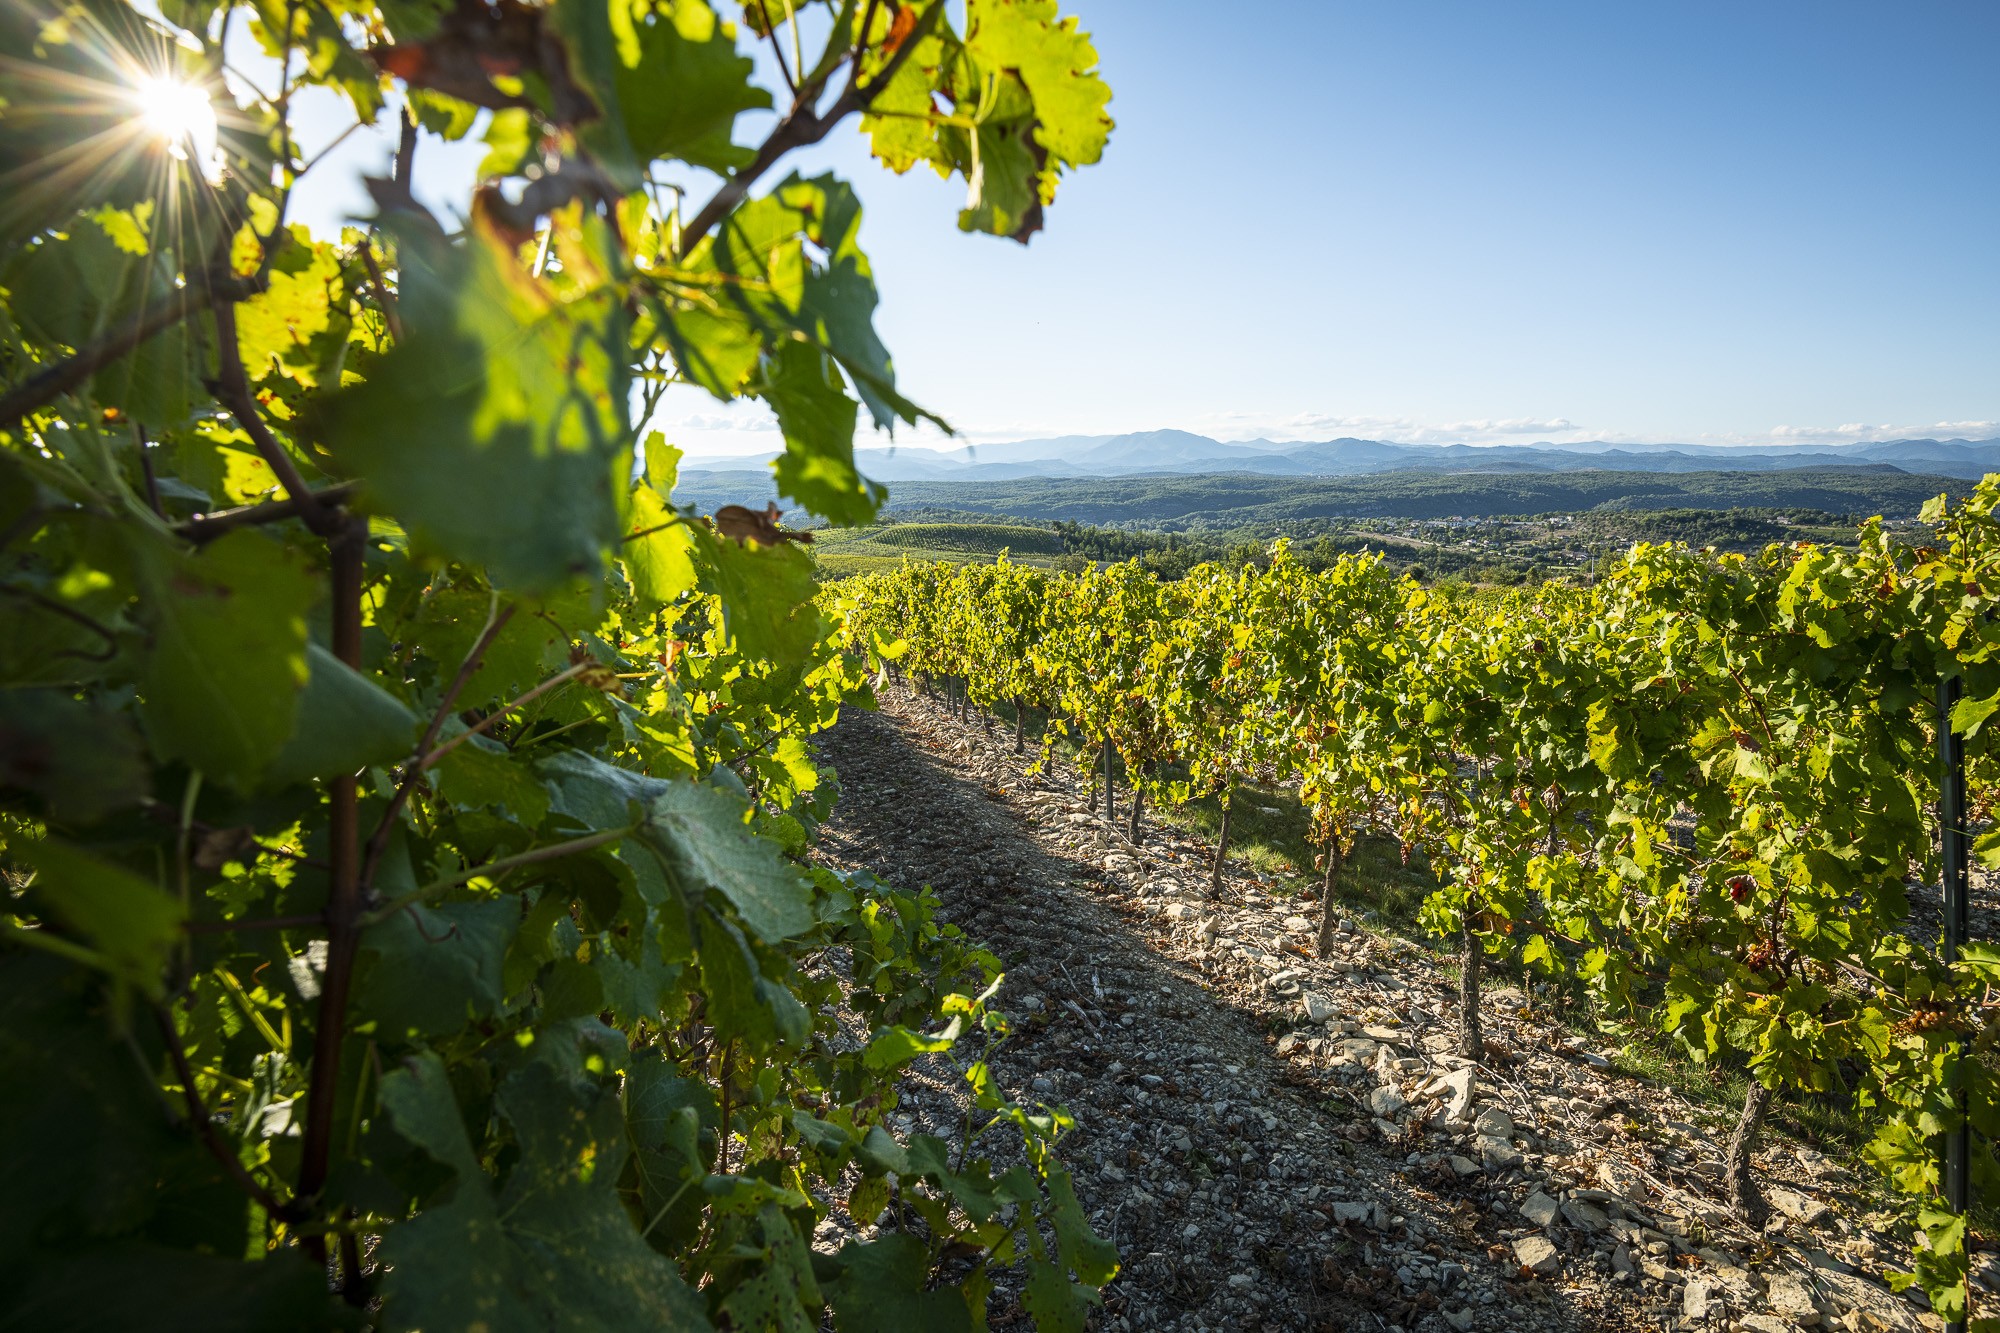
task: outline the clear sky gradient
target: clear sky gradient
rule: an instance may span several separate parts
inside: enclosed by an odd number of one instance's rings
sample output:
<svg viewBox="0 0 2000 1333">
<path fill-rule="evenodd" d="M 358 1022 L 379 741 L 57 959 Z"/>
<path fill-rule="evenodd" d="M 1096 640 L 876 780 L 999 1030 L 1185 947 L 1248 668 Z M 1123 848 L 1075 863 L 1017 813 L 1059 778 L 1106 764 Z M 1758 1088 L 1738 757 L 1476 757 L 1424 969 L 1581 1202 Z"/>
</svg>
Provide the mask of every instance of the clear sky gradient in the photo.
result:
<svg viewBox="0 0 2000 1333">
<path fill-rule="evenodd" d="M 1118 126 L 1102 164 L 1070 178 L 1031 247 L 956 232 L 962 187 L 926 174 L 895 179 L 869 161 L 851 129 L 799 164 L 853 179 L 869 209 L 863 232 L 884 300 L 877 320 L 907 391 L 976 441 L 1178 427 L 1230 439 L 1667 440 L 1746 443 L 2000 433 L 2000 11 L 1992 3 L 1415 3 L 1194 4 L 1154 0 L 1065 0 L 1096 39 Z M 693 394 L 670 399 L 657 424 L 692 453 L 744 452 L 778 444 L 766 417 Z M 356 135 L 307 180 L 300 215 L 320 228 L 366 206 L 354 178 L 386 157 L 386 141 Z M 462 196 L 478 151 L 427 144 L 420 162 L 438 197 Z"/>
</svg>

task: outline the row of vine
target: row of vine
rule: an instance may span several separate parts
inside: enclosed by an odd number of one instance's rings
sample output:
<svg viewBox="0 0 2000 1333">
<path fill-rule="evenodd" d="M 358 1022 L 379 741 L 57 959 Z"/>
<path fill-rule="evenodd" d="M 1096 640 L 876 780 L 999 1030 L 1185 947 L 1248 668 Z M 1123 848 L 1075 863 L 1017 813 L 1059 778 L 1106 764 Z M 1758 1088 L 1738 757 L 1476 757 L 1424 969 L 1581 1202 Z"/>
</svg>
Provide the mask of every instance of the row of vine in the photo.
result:
<svg viewBox="0 0 2000 1333">
<path fill-rule="evenodd" d="M 1139 802 L 1221 798 L 1225 855 L 1231 794 L 1242 783 L 1295 786 L 1321 851 L 1329 929 L 1336 872 L 1363 834 L 1393 838 L 1438 876 L 1420 918 L 1432 932 L 1461 941 L 1463 1056 L 1484 1059 L 1478 997 L 1482 970 L 1493 957 L 1574 979 L 1608 1015 L 1652 1021 L 1700 1060 L 1736 1064 L 1752 1076 L 1724 1171 L 1733 1207 L 1755 1225 L 1767 1215 L 1751 1156 L 1773 1095 L 1843 1093 L 1874 1119 L 1869 1155 L 1910 1200 L 1918 1236 L 1911 1273 L 1947 1320 L 1967 1314 L 1966 1218 L 1942 1205 L 1937 1137 L 1971 1118 L 1975 1198 L 2000 1200 L 1993 1141 L 2000 1124 L 2000 1088 L 1992 1062 L 2000 949 L 1975 942 L 1948 954 L 1910 921 L 1913 889 L 1938 880 L 1939 718 L 1966 742 L 1976 793 L 1993 789 L 1984 723 L 2000 704 L 1994 608 L 2000 597 L 2000 479 L 1989 479 L 1962 508 L 1928 510 L 1937 546 L 1905 545 L 1871 522 L 1850 549 L 1775 545 L 1755 558 L 1640 544 L 1592 588 L 1553 584 L 1501 594 L 1445 594 L 1393 576 L 1373 557 L 1349 557 L 1315 574 L 1279 547 L 1266 568 L 1205 566 L 1165 583 L 1129 563 L 1069 576 L 1013 566 L 914 565 L 841 583 L 836 599 L 852 642 L 922 678 L 954 680 L 975 704 L 1047 710 L 1060 729 L 1118 751 Z M 2000 835 L 1989 830 L 1972 847 L 1991 865 Z"/>
</svg>

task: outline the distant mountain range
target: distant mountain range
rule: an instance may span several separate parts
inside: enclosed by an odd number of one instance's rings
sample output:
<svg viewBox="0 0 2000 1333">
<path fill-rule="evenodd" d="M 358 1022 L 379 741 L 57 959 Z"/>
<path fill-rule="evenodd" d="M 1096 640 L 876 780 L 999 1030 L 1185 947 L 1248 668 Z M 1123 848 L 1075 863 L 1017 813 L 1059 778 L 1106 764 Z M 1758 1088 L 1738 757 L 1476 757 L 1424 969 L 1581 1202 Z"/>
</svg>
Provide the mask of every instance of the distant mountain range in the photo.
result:
<svg viewBox="0 0 2000 1333">
<path fill-rule="evenodd" d="M 1244 473 L 1280 477 L 1331 477 L 1403 472 L 1523 474 L 1600 470 L 1624 472 L 1773 471 L 1886 464 L 1912 472 L 1974 481 L 2000 469 L 2000 440 L 1915 439 L 1832 445 L 1729 446 L 1688 444 L 1538 443 L 1513 445 L 1409 444 L 1348 438 L 1298 444 L 1258 440 L 1231 444 L 1181 430 L 1159 430 L 1117 435 L 1069 436 L 938 450 L 913 447 L 857 449 L 857 461 L 863 474 L 882 481 L 987 482 L 1037 478 L 1102 478 L 1153 475 Z M 683 461 L 683 472 L 737 472 L 761 467 L 777 455 L 691 457 Z"/>
</svg>

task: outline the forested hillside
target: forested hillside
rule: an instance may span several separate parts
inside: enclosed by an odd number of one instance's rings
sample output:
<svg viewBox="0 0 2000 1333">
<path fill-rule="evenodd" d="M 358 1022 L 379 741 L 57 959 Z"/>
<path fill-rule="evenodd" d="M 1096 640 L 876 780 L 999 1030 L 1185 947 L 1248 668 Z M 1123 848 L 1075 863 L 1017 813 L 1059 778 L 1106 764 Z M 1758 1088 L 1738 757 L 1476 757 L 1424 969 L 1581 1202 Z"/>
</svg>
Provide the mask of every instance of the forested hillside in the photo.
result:
<svg viewBox="0 0 2000 1333">
<path fill-rule="evenodd" d="M 887 511 L 945 509 L 971 514 L 1184 532 L 1298 525 L 1352 517 L 1443 518 L 1521 516 L 1606 510 L 1771 508 L 1812 510 L 1847 516 L 1914 517 L 1927 500 L 1939 494 L 1965 495 L 1973 483 L 1875 465 L 1763 473 L 1725 472 L 1650 473 L 1582 471 L 1553 474 L 1397 473 L 1341 479 L 1302 479 L 1230 474 L 1105 479 L 1037 478 L 1000 482 L 902 481 L 891 486 Z M 695 504 L 709 507 L 771 493 L 763 475 L 749 471 L 696 474 L 683 489 Z"/>
</svg>

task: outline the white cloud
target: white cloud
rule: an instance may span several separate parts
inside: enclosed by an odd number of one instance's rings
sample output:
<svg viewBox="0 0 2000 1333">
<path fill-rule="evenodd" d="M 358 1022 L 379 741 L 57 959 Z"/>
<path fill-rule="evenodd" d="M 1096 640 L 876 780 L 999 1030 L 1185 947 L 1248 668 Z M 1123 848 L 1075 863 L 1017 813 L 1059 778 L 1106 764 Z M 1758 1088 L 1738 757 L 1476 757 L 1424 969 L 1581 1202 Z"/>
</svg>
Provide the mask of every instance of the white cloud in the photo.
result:
<svg viewBox="0 0 2000 1333">
<path fill-rule="evenodd" d="M 2000 421 L 1984 420 L 1940 421 L 1927 424 L 1847 423 L 1834 427 L 1784 425 L 1773 428 L 1765 438 L 1776 442 L 1797 443 L 1847 443 L 1919 438 L 1947 439 L 1956 438 L 1991 438 L 2000 434 Z"/>
</svg>

